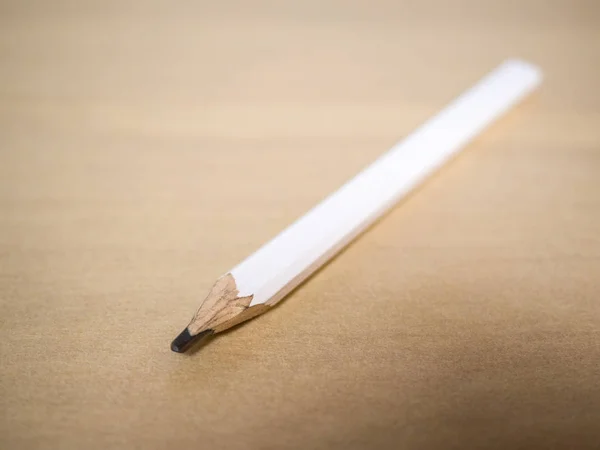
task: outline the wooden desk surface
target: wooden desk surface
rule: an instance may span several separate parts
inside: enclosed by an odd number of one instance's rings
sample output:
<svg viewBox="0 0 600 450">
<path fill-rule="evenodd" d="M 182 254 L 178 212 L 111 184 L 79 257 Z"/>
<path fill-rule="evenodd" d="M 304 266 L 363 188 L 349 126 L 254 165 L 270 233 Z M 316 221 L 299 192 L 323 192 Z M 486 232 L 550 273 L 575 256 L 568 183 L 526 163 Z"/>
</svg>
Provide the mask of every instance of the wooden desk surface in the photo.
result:
<svg viewBox="0 0 600 450">
<path fill-rule="evenodd" d="M 14 0 L 0 4 L 0 350 L 0 446 L 4 449 L 297 449 L 600 448 L 600 45 L 600 7 L 597 1 L 427 1 L 180 2 L 156 1 L 39 2 Z M 213 281 L 507 57 L 517 56 L 541 65 L 547 75 L 542 91 L 495 127 L 271 313 L 213 340 L 207 347 L 189 356 L 173 354 L 168 347 Z"/>
</svg>

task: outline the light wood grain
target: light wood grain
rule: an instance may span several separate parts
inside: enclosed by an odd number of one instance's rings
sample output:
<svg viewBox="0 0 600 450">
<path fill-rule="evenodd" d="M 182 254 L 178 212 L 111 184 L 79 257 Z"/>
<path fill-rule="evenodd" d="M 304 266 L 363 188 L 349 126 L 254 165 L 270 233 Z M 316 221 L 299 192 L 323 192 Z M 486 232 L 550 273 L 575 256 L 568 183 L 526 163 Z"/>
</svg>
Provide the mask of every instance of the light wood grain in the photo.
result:
<svg viewBox="0 0 600 450">
<path fill-rule="evenodd" d="M 596 1 L 340 1 L 264 2 L 4 1 L 0 5 L 0 447 L 9 449 L 154 448 L 392 449 L 400 448 L 598 448 L 600 347 L 600 89 L 600 8 Z M 495 127 L 352 246 L 270 312 L 217 338 L 200 352 L 182 357 L 169 351 L 169 343 L 213 281 L 396 142 L 505 57 L 522 57 L 543 67 L 546 77 L 542 91 Z"/>
<path fill-rule="evenodd" d="M 250 308 L 250 303 L 253 296 L 240 297 L 235 280 L 232 275 L 228 273 L 218 279 L 191 320 L 187 328 L 190 334 L 194 336 L 204 331 L 208 330 L 219 332 L 228 328 L 234 326 L 263 312 L 267 309 L 264 305 L 257 305 L 257 308 Z"/>
</svg>

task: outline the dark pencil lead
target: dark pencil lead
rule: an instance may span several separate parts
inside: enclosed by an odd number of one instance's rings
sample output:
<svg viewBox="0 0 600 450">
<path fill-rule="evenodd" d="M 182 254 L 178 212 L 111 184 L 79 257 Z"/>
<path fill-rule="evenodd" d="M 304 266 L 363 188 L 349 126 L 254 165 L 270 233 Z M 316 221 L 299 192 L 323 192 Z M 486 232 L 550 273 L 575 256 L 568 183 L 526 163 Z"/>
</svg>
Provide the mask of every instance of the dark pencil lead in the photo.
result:
<svg viewBox="0 0 600 450">
<path fill-rule="evenodd" d="M 188 349 L 196 342 L 202 339 L 203 337 L 212 335 L 215 332 L 211 329 L 205 330 L 195 335 L 191 335 L 187 327 L 171 342 L 171 350 L 178 353 L 183 353 Z"/>
</svg>

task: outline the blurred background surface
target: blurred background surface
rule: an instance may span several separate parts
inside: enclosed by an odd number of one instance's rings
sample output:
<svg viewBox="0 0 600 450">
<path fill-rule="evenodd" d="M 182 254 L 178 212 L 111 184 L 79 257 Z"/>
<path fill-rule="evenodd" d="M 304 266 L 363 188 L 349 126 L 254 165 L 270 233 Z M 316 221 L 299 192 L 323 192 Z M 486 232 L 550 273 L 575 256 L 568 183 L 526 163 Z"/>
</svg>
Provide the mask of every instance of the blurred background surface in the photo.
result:
<svg viewBox="0 0 600 450">
<path fill-rule="evenodd" d="M 600 27 L 600 3 L 594 0 L 456 1 L 216 1 L 4 1 L 0 4 L 0 447 L 7 449 L 154 448 L 297 449 L 599 448 L 600 444 Z M 208 347 L 187 357 L 170 353 L 169 346 L 215 278 L 246 256 L 508 57 L 521 57 L 539 65 L 547 75 L 542 90 L 500 122 L 387 217 L 272 312 L 213 340 Z"/>
</svg>

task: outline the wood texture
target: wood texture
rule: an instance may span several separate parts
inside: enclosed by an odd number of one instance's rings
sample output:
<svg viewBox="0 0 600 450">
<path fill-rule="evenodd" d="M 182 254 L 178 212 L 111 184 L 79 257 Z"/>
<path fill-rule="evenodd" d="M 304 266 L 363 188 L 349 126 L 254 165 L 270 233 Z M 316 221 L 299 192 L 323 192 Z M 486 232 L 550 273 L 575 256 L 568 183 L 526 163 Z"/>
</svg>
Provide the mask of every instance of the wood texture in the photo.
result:
<svg viewBox="0 0 600 450">
<path fill-rule="evenodd" d="M 264 305 L 259 305 L 250 312 L 249 308 L 252 296 L 240 297 L 234 277 L 228 273 L 217 280 L 207 296 L 203 301 L 187 327 L 191 335 L 194 336 L 206 330 L 211 330 L 219 332 L 245 321 L 266 310 Z"/>
<path fill-rule="evenodd" d="M 600 415 L 600 237 L 600 6 L 593 0 L 455 1 L 337 1 L 270 2 L 62 1 L 0 1 L 0 447 L 4 449 L 206 448 L 215 449 L 327 449 L 598 448 Z M 404 136 L 502 60 L 516 55 L 542 66 L 547 77 L 540 93 L 496 126 L 344 252 L 269 313 L 219 336 L 195 354 L 177 356 L 168 347 L 213 281 Z"/>
</svg>

